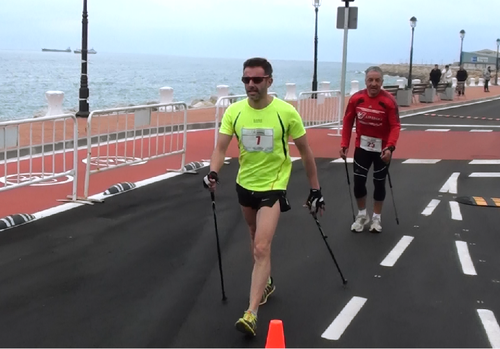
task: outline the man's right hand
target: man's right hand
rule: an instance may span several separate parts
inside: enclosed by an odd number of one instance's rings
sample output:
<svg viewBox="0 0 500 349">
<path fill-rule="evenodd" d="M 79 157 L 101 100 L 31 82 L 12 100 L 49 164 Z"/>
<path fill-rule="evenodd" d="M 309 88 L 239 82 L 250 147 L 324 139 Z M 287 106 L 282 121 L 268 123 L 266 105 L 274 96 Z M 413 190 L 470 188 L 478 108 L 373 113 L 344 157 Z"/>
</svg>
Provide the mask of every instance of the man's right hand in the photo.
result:
<svg viewBox="0 0 500 349">
<path fill-rule="evenodd" d="M 341 158 L 345 160 L 347 155 L 348 149 L 349 148 L 343 147 L 342 147 L 339 152 L 339 153 L 341 157 Z"/>
<path fill-rule="evenodd" d="M 203 184 L 205 188 L 209 189 L 209 191 L 214 191 L 217 183 L 218 183 L 218 174 L 214 171 L 210 171 L 207 175 L 203 177 Z"/>
</svg>

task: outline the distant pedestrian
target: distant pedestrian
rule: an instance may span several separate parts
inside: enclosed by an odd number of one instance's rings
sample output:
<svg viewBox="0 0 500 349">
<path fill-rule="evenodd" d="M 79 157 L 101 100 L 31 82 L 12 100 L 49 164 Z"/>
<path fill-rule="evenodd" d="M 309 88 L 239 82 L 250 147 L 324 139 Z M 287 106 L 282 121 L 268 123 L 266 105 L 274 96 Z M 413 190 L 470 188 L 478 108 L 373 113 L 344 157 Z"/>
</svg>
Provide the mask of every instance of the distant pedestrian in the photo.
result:
<svg viewBox="0 0 500 349">
<path fill-rule="evenodd" d="M 459 69 L 456 74 L 457 82 L 457 92 L 459 96 L 461 95 L 465 95 L 465 84 L 468 77 L 468 73 L 467 72 L 463 67 L 462 64 L 459 68 Z"/>
<path fill-rule="evenodd" d="M 452 72 L 449 66 L 450 65 L 446 65 L 444 69 L 442 71 L 441 78 L 443 83 L 451 83 L 452 81 Z"/>
<path fill-rule="evenodd" d="M 484 72 L 483 76 L 485 81 L 484 86 L 484 92 L 490 92 L 489 89 L 489 84 L 491 77 L 491 68 L 489 65 L 486 70 Z"/>
<path fill-rule="evenodd" d="M 435 64 L 434 68 L 431 70 L 430 75 L 430 80 L 434 88 L 437 88 L 438 83 L 440 82 L 442 73 L 437 64 Z"/>
</svg>

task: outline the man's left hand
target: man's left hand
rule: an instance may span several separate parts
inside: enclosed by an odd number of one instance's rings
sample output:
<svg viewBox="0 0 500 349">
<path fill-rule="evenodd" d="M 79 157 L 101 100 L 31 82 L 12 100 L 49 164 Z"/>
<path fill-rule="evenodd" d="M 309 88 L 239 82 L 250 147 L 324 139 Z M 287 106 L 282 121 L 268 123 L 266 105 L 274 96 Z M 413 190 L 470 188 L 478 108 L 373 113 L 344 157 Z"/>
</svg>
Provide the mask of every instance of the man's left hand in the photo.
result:
<svg viewBox="0 0 500 349">
<path fill-rule="evenodd" d="M 311 214 L 317 214 L 319 210 L 321 216 L 325 208 L 325 202 L 321 192 L 321 189 L 311 189 L 306 204 L 309 209 Z"/>
<path fill-rule="evenodd" d="M 392 155 L 392 151 L 390 149 L 386 148 L 382 151 L 381 157 L 382 161 L 387 164 L 391 161 Z"/>
</svg>

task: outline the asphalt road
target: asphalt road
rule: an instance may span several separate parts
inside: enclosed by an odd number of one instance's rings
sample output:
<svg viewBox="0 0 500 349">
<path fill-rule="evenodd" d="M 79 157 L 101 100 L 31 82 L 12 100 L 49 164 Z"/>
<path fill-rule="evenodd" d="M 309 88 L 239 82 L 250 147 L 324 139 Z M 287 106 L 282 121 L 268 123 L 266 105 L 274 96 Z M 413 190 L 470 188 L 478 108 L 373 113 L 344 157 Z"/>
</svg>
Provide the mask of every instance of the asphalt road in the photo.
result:
<svg viewBox="0 0 500 349">
<path fill-rule="evenodd" d="M 110 198 L 100 205 L 85 206 L 0 233 L 0 342 L 7 347 L 264 347 L 269 320 L 283 320 L 287 347 L 492 347 L 478 310 L 500 319 L 500 262 L 499 209 L 450 204 L 459 195 L 486 195 L 500 197 L 498 178 L 468 177 L 473 172 L 498 172 L 498 165 L 474 165 L 467 161 L 442 160 L 433 164 L 408 164 L 402 159 L 394 160 L 391 169 L 394 198 L 387 184 L 387 197 L 382 216 L 383 234 L 351 233 L 352 214 L 344 164 L 327 159 L 317 159 L 320 180 L 328 209 L 320 221 L 348 284 L 344 286 L 314 221 L 301 206 L 308 194 L 306 174 L 300 161 L 295 162 L 288 193 L 293 210 L 282 215 L 273 244 L 272 267 L 277 290 L 260 310 L 257 338 L 247 339 L 235 330 L 233 324 L 247 306 L 251 267 L 248 234 L 237 203 L 234 182 L 238 162 L 234 159 L 221 170 L 221 184 L 217 193 L 217 214 L 227 303 L 222 303 L 213 216 L 209 194 L 201 186 L 201 176 L 182 175 Z M 352 321 L 342 321 L 343 310 L 351 312 Z M 433 200 L 440 200 L 434 210 L 426 209 Z M 400 221 L 396 225 L 393 197 Z M 373 187 L 370 179 L 368 187 L 370 198 Z"/>
</svg>

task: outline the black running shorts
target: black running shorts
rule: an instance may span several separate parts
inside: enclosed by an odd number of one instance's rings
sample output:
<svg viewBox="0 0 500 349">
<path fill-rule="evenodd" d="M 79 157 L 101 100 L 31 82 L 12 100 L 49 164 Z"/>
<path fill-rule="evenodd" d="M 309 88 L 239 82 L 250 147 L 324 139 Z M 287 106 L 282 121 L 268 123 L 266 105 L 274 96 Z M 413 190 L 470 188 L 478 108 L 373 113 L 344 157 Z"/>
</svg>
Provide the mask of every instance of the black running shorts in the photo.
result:
<svg viewBox="0 0 500 349">
<path fill-rule="evenodd" d="M 291 207 L 286 196 L 286 190 L 275 190 L 256 192 L 258 191 L 251 191 L 246 189 L 237 183 L 236 184 L 236 189 L 238 197 L 239 205 L 246 207 L 250 207 L 258 211 L 262 207 L 272 207 L 279 200 L 281 212 L 285 212 L 291 209 Z"/>
</svg>

